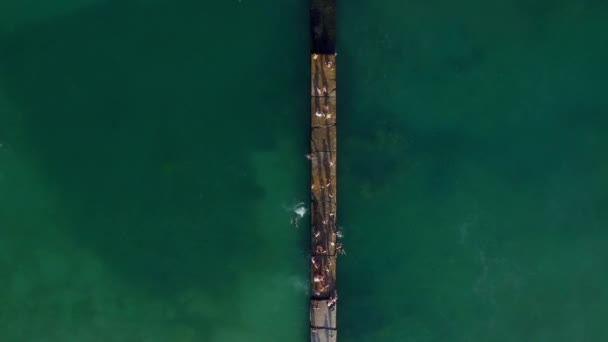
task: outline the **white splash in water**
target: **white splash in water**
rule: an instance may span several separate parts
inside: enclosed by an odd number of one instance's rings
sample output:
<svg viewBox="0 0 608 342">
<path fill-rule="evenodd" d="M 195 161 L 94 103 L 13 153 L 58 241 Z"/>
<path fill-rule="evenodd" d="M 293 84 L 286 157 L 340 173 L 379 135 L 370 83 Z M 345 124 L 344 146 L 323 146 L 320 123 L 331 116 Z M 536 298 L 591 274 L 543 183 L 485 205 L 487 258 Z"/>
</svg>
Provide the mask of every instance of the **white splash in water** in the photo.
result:
<svg viewBox="0 0 608 342">
<path fill-rule="evenodd" d="M 306 215 L 307 211 L 307 208 L 305 207 L 303 202 L 301 202 L 292 208 L 293 212 L 300 218 L 302 218 Z"/>
<path fill-rule="evenodd" d="M 299 221 L 299 220 L 305 216 L 307 214 L 308 210 L 306 206 L 305 207 L 304 202 L 299 202 L 299 203 L 287 207 L 283 206 L 284 209 L 296 215 L 292 217 L 290 221 L 291 225 L 295 226 L 297 229 Z"/>
<path fill-rule="evenodd" d="M 338 226 L 337 229 L 336 234 L 337 238 L 343 238 L 344 236 L 344 230 L 342 226 Z"/>
</svg>

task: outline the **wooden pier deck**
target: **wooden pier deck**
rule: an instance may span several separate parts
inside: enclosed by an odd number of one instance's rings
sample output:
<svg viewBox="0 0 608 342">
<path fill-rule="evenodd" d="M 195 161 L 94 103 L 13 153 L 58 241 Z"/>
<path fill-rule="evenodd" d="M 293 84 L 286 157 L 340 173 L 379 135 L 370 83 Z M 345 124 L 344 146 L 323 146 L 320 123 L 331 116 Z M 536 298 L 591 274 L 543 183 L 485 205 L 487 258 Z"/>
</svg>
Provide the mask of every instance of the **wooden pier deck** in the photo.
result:
<svg viewBox="0 0 608 342">
<path fill-rule="evenodd" d="M 310 311 L 311 342 L 337 341 L 337 329 L 336 318 L 337 308 L 336 263 L 339 252 L 336 221 L 337 215 L 337 191 L 336 168 L 337 164 L 336 119 L 336 54 L 320 54 L 312 53 L 311 58 L 311 171 L 311 282 L 312 290 Z"/>
<path fill-rule="evenodd" d="M 310 18 L 311 38 L 311 119 L 311 225 L 311 272 L 310 329 L 311 342 L 337 342 L 337 301 L 336 268 L 337 257 L 340 251 L 337 233 L 337 185 L 336 170 L 337 164 L 336 113 L 336 53 L 335 49 L 336 25 L 335 15 L 336 9 L 336 0 L 311 0 Z"/>
<path fill-rule="evenodd" d="M 311 179 L 311 251 L 310 280 L 312 293 L 310 300 L 310 342 L 336 342 L 338 337 L 337 311 L 336 262 L 340 247 L 337 235 L 336 219 L 338 214 L 337 207 L 336 155 L 337 151 L 336 130 L 336 64 L 335 41 L 335 0 L 312 0 L 310 15 L 312 46 L 310 58 L 311 81 L 310 86 L 310 115 L 311 135 L 310 139 Z"/>
</svg>

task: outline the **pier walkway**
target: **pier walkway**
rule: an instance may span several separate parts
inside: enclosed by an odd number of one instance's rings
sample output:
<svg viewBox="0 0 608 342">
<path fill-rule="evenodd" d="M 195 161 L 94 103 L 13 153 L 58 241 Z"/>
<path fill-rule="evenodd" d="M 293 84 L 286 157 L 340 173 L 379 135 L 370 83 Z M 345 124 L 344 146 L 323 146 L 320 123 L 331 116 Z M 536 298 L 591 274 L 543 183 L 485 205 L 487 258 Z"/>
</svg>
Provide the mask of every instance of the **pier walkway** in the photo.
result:
<svg viewBox="0 0 608 342">
<path fill-rule="evenodd" d="M 310 329 L 311 342 L 337 342 L 337 301 L 336 268 L 337 257 L 341 250 L 336 223 L 337 217 L 337 187 L 336 170 L 337 164 L 336 113 L 336 17 L 336 0 L 311 0 L 310 17 L 311 41 L 311 152 L 309 156 L 311 160 L 311 271 Z"/>
<path fill-rule="evenodd" d="M 337 164 L 336 123 L 336 54 L 320 54 L 312 53 L 311 58 L 311 150 L 310 158 L 312 170 L 311 175 L 311 282 L 312 290 L 310 310 L 311 342 L 337 341 L 336 315 L 337 311 L 336 262 L 341 246 L 337 240 L 337 230 L 336 221 L 337 215 L 336 168 Z"/>
</svg>

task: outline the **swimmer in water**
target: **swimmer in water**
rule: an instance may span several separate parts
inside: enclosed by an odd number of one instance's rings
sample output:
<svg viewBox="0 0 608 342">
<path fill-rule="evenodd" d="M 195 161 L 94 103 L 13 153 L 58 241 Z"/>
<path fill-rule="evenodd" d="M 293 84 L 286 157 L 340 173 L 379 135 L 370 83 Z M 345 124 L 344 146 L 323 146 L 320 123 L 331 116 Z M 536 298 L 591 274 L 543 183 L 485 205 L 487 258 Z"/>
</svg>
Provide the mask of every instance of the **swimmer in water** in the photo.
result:
<svg viewBox="0 0 608 342">
<path fill-rule="evenodd" d="M 343 255 L 346 255 L 346 252 L 343 247 L 342 243 L 337 243 L 336 245 L 336 249 L 338 252 L 339 253 Z"/>
</svg>

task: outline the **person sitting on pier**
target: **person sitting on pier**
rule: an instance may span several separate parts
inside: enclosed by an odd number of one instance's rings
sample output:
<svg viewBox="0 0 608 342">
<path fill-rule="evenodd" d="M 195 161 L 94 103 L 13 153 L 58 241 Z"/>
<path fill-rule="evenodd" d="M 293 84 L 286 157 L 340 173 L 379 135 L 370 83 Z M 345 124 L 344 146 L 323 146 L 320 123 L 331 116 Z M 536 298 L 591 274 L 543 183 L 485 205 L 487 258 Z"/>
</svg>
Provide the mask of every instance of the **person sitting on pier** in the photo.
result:
<svg viewBox="0 0 608 342">
<path fill-rule="evenodd" d="M 316 88 L 317 92 L 317 95 L 321 95 L 325 96 L 328 95 L 328 91 L 326 86 L 322 87 L 324 88 L 320 88 L 318 87 Z"/>
<path fill-rule="evenodd" d="M 313 277 L 313 281 L 316 283 L 321 283 L 325 280 L 325 276 L 323 275 L 324 274 L 318 273 Z"/>
<path fill-rule="evenodd" d="M 317 262 L 315 257 L 312 257 L 311 260 L 312 264 L 315 269 L 319 269 L 320 267 L 320 266 Z"/>
<path fill-rule="evenodd" d="M 328 308 L 332 309 L 332 310 L 334 309 L 338 299 L 337 292 L 337 290 L 334 290 L 334 293 L 331 294 L 328 302 L 327 303 Z"/>
<path fill-rule="evenodd" d="M 327 253 L 326 252 L 326 251 L 322 244 L 318 244 L 316 247 L 316 253 L 323 254 Z"/>
</svg>

